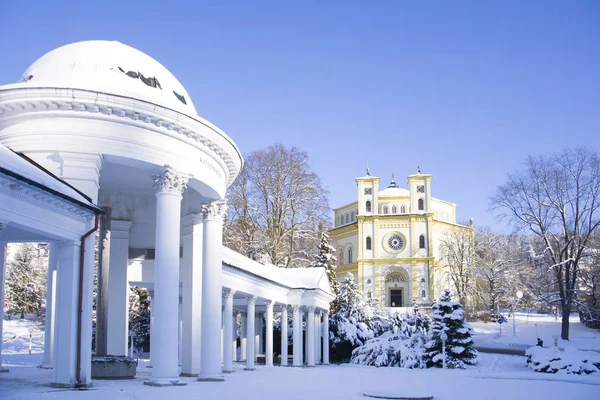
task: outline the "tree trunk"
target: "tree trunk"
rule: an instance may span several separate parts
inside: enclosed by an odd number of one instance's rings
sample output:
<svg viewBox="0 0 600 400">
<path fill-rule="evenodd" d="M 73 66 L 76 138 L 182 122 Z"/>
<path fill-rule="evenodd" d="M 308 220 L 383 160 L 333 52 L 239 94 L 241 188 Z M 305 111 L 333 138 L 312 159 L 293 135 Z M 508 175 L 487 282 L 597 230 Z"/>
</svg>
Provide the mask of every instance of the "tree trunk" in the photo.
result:
<svg viewBox="0 0 600 400">
<path fill-rule="evenodd" d="M 569 320 L 571 308 L 570 305 L 565 305 L 562 310 L 563 314 L 562 316 L 561 329 L 561 338 L 564 340 L 569 340 Z"/>
</svg>

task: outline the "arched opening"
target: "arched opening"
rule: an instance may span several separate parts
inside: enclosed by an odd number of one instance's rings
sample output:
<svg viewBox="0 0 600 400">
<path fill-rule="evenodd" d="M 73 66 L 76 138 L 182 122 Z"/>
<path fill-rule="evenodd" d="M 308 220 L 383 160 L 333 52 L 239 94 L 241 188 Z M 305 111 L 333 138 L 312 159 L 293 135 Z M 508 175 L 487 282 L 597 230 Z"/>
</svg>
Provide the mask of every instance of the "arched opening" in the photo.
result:
<svg viewBox="0 0 600 400">
<path fill-rule="evenodd" d="M 420 235 L 419 240 L 419 248 L 421 249 L 425 249 L 425 237 L 424 235 Z"/>
<path fill-rule="evenodd" d="M 371 250 L 372 248 L 372 240 L 370 236 L 367 236 L 366 239 L 366 250 Z"/>
<path fill-rule="evenodd" d="M 383 209 L 383 214 L 387 215 L 388 213 L 388 206 L 384 206 Z"/>
<path fill-rule="evenodd" d="M 410 294 L 409 277 L 402 271 L 394 270 L 389 272 L 385 275 L 385 279 L 386 307 L 404 307 L 410 305 Z"/>
<path fill-rule="evenodd" d="M 394 204 L 394 206 L 392 206 L 392 214 L 397 214 L 397 208 Z"/>
<path fill-rule="evenodd" d="M 366 211 L 367 212 L 371 212 L 371 201 L 366 201 L 365 205 Z"/>
<path fill-rule="evenodd" d="M 351 246 L 348 250 L 348 264 L 351 264 L 353 261 L 353 249 Z"/>
<path fill-rule="evenodd" d="M 424 201 L 421 197 L 419 200 L 418 198 L 418 209 L 419 211 L 423 211 L 424 209 Z"/>
<path fill-rule="evenodd" d="M 404 205 L 402 205 L 400 209 L 401 213 L 401 214 L 405 214 L 406 213 L 406 209 Z"/>
</svg>

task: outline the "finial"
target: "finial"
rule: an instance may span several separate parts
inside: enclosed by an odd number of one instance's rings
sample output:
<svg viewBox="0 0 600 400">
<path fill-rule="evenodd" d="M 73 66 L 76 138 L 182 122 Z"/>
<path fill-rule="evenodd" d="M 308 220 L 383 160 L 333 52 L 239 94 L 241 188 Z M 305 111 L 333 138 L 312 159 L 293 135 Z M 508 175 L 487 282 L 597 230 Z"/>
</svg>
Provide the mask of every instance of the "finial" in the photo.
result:
<svg viewBox="0 0 600 400">
<path fill-rule="evenodd" d="M 369 176 L 370 176 L 370 171 L 368 167 L 366 169 L 366 175 Z"/>
<path fill-rule="evenodd" d="M 418 168 L 418 174 L 421 174 L 421 167 L 419 164 L 417 168 Z"/>
<path fill-rule="evenodd" d="M 395 175 L 393 171 L 392 173 L 392 179 L 389 186 L 387 187 L 390 188 L 396 188 L 398 187 L 395 181 Z"/>
</svg>

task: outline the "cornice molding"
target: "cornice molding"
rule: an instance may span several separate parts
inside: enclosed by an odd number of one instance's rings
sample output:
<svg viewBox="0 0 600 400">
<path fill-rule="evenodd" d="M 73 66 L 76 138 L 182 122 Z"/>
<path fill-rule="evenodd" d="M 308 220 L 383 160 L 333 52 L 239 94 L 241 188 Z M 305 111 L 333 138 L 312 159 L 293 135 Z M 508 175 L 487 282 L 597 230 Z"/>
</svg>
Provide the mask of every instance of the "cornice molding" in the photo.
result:
<svg viewBox="0 0 600 400">
<path fill-rule="evenodd" d="M 225 164 L 228 174 L 227 187 L 231 184 L 236 177 L 243 164 L 241 153 L 233 141 L 227 136 L 209 123 L 167 108 L 137 99 L 86 90 L 61 88 L 9 88 L 0 90 L 0 120 L 8 121 L 19 117 L 36 116 L 53 116 L 60 115 L 66 117 L 86 113 L 86 117 L 114 122 L 121 118 L 128 123 L 148 128 L 150 124 L 152 130 L 171 134 L 176 133 L 179 138 L 214 155 Z M 208 167 L 212 167 L 206 160 L 199 160 Z"/>
</svg>

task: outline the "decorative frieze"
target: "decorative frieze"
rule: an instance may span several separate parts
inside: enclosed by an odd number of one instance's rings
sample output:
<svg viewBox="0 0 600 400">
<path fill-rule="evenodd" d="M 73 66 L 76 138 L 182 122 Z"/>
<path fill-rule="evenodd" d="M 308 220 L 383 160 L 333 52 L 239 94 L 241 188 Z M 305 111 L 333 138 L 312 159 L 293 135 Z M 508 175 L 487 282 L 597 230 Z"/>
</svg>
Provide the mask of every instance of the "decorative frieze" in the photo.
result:
<svg viewBox="0 0 600 400">
<path fill-rule="evenodd" d="M 154 186 L 157 190 L 157 193 L 164 193 L 175 194 L 181 196 L 183 192 L 187 186 L 188 178 L 178 173 L 173 169 L 169 166 L 167 164 L 161 173 L 153 176 L 154 180 Z"/>
</svg>

